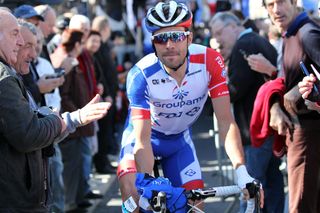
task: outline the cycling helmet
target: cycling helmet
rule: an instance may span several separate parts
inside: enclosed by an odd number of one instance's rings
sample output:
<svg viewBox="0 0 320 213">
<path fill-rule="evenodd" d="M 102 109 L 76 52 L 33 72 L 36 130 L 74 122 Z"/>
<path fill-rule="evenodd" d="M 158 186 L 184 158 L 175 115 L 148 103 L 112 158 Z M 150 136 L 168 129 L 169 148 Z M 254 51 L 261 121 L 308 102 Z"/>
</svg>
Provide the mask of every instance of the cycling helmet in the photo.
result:
<svg viewBox="0 0 320 213">
<path fill-rule="evenodd" d="M 191 26 L 192 22 L 192 14 L 185 4 L 181 3 L 178 3 L 174 1 L 171 1 L 167 3 L 160 2 L 154 7 L 150 8 L 147 13 L 146 20 L 145 22 L 147 30 L 152 33 L 153 33 L 161 28 L 174 26 L 181 27 L 189 28 Z"/>
</svg>

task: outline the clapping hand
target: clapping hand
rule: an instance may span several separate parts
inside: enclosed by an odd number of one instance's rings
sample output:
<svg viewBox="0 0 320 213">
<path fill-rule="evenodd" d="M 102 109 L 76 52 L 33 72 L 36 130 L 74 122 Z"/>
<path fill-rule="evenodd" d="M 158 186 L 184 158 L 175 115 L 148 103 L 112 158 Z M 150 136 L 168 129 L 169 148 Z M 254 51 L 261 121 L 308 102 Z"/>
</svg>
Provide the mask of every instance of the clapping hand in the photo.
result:
<svg viewBox="0 0 320 213">
<path fill-rule="evenodd" d="M 111 105 L 111 103 L 107 102 L 100 102 L 101 98 L 101 97 L 98 93 L 89 103 L 82 108 L 81 108 L 79 113 L 80 117 L 80 120 L 83 126 L 89 123 L 100 119 L 106 115 Z"/>
</svg>

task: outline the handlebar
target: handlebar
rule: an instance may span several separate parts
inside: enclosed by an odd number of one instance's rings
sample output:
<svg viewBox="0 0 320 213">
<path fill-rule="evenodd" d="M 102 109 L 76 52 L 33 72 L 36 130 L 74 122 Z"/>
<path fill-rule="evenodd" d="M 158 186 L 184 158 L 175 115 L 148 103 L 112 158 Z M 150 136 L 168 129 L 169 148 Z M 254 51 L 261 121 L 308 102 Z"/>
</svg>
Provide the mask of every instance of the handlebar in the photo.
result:
<svg viewBox="0 0 320 213">
<path fill-rule="evenodd" d="M 202 189 L 186 190 L 180 187 L 176 187 L 172 186 L 170 181 L 166 178 L 162 177 L 155 178 L 147 174 L 143 173 L 136 173 L 136 185 L 138 193 L 141 195 L 139 202 L 143 202 L 143 209 L 150 210 L 150 206 L 155 212 L 166 212 L 166 208 L 172 212 L 177 212 L 184 213 L 188 206 L 190 206 L 192 211 L 192 209 L 199 209 L 195 206 L 191 206 L 188 204 L 188 200 L 192 200 L 194 201 L 199 200 L 203 200 L 209 197 L 217 197 L 215 196 L 224 197 L 241 193 L 242 189 L 236 185 L 231 186 L 211 187 L 213 188 Z M 246 188 L 250 197 L 247 203 L 247 208 L 246 213 L 260 212 L 260 187 L 261 185 L 259 181 L 255 180 L 251 183 L 246 184 Z"/>
<path fill-rule="evenodd" d="M 228 186 L 214 187 L 206 189 L 200 189 L 188 190 L 184 192 L 185 195 L 188 200 L 192 200 L 194 201 L 199 200 L 203 200 L 210 197 L 223 197 L 241 193 L 242 191 L 240 187 L 236 185 L 231 185 L 233 186 Z M 247 206 L 246 213 L 254 213 L 252 212 L 260 213 L 260 182 L 256 180 L 252 181 L 254 182 L 246 184 L 246 189 L 248 190 L 250 198 L 247 202 Z M 150 204 L 154 212 L 166 212 L 166 194 L 161 191 L 157 193 L 153 192 L 154 197 L 150 200 Z"/>
<path fill-rule="evenodd" d="M 185 193 L 187 197 L 187 199 L 196 200 L 200 200 L 205 199 L 209 197 L 216 197 L 216 196 L 220 197 L 227 196 L 235 194 L 241 193 L 241 189 L 236 185 L 232 185 L 234 186 L 226 186 L 209 188 L 204 190 L 205 189 L 198 189 L 187 191 Z"/>
</svg>

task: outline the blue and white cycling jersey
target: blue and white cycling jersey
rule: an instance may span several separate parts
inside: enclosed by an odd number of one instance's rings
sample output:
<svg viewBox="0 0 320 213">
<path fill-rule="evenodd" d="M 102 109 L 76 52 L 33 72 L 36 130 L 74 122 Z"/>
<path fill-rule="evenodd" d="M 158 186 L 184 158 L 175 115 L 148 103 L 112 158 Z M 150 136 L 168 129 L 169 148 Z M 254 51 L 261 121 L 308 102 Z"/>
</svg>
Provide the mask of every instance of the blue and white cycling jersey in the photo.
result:
<svg viewBox="0 0 320 213">
<path fill-rule="evenodd" d="M 196 120 L 200 114 L 208 96 L 209 91 L 211 98 L 223 96 L 229 94 L 226 82 L 226 74 L 222 57 L 212 49 L 200 45 L 192 44 L 189 48 L 188 64 L 186 74 L 180 86 L 177 84 L 176 80 L 167 73 L 159 60 L 154 54 L 150 54 L 138 62 L 131 70 L 128 75 L 127 82 L 127 93 L 130 104 L 129 119 L 130 126 L 132 119 L 144 119 L 150 116 L 152 121 L 152 129 L 167 135 L 180 133 L 189 128 Z"/>
<path fill-rule="evenodd" d="M 161 163 L 164 174 L 172 182 L 174 186 L 181 186 L 187 189 L 203 188 L 203 183 L 201 173 L 201 169 L 199 164 L 189 128 L 196 120 L 199 116 L 207 99 L 208 93 L 213 98 L 229 95 L 229 93 L 226 82 L 226 73 L 223 60 L 220 54 L 212 49 L 200 45 L 192 44 L 189 49 L 188 63 L 186 73 L 180 85 L 178 85 L 177 81 L 168 74 L 155 54 L 149 54 L 139 61 L 130 71 L 127 78 L 127 93 L 130 104 L 128 117 L 122 139 L 120 155 L 120 160 L 117 174 L 119 178 L 126 174 L 136 172 L 133 150 L 135 143 L 132 121 L 135 119 L 151 119 L 152 123 L 151 143 L 154 155 L 162 157 Z"/>
</svg>

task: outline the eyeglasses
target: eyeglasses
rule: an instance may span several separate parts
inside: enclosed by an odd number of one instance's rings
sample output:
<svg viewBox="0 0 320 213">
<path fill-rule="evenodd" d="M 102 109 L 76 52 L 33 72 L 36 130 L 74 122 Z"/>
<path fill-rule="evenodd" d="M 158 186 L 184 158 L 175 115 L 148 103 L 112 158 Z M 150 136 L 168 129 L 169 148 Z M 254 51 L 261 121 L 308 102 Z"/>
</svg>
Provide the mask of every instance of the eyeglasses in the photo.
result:
<svg viewBox="0 0 320 213">
<path fill-rule="evenodd" d="M 170 31 L 172 32 L 167 32 L 159 33 L 155 35 L 151 36 L 151 39 L 154 43 L 159 44 L 165 44 L 167 43 L 169 39 L 173 42 L 175 43 L 180 42 L 185 40 L 190 33 L 188 30 L 187 32 L 181 31 Z"/>
</svg>

